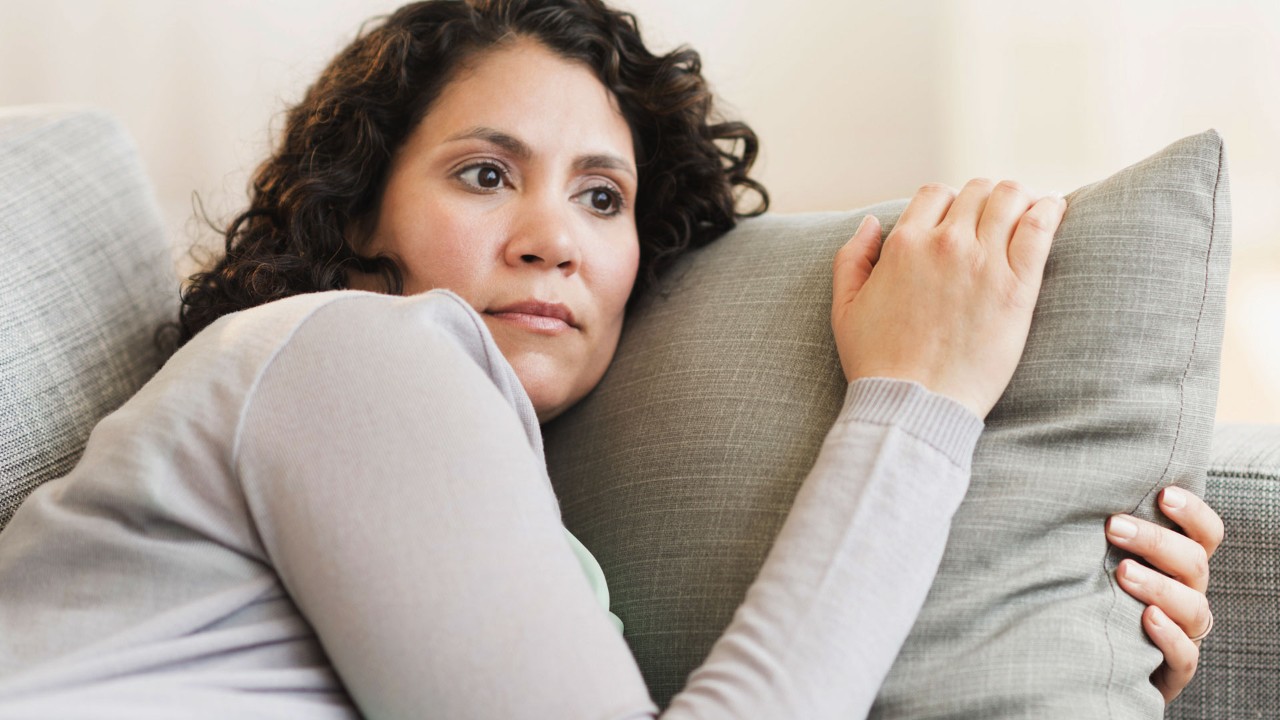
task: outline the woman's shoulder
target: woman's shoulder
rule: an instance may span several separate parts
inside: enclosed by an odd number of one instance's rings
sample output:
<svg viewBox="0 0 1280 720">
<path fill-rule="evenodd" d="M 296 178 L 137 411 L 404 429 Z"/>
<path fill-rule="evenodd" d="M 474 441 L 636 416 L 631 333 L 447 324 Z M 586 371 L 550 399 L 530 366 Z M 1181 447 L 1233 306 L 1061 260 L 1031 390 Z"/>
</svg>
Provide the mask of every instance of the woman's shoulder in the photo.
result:
<svg viewBox="0 0 1280 720">
<path fill-rule="evenodd" d="M 450 290 L 438 289 L 412 296 L 394 296 L 355 290 L 339 290 L 297 295 L 226 315 L 205 328 L 175 355 L 175 359 L 185 356 L 231 356 L 256 364 L 277 352 L 300 334 L 325 336 L 326 341 L 338 347 L 350 333 L 343 331 L 358 326 L 364 329 L 382 327 L 388 332 L 387 342 L 394 342 L 400 333 L 432 334 L 459 344 L 478 364 L 487 365 L 492 351 L 497 351 L 487 328 L 477 312 Z"/>
<path fill-rule="evenodd" d="M 355 290 L 339 290 L 293 296 L 224 316 L 200 332 L 173 356 L 161 373 L 198 377 L 219 377 L 224 381 L 253 385 L 280 352 L 291 345 L 298 352 L 341 358 L 353 362 L 370 353 L 414 353 L 424 342 L 441 350 L 432 369 L 438 373 L 449 372 L 450 366 L 465 371 L 467 366 L 478 366 L 509 399 L 523 395 L 518 378 L 500 351 L 483 319 L 465 300 L 449 290 L 437 289 L 411 296 L 395 296 Z"/>
<path fill-rule="evenodd" d="M 184 406 L 198 398 L 206 406 L 227 407 L 227 418 L 235 417 L 274 362 L 287 350 L 295 357 L 304 355 L 311 362 L 340 366 L 357 373 L 373 355 L 384 357 L 400 355 L 408 362 L 422 363 L 423 348 L 433 348 L 431 365 L 421 369 L 442 376 L 449 374 L 470 378 L 487 376 L 515 406 L 523 394 L 518 378 L 505 360 L 479 314 L 453 292 L 438 289 L 414 296 L 394 296 L 354 290 L 340 290 L 294 296 L 224 316 L 211 324 L 180 348 L 132 400 L 133 407 Z"/>
<path fill-rule="evenodd" d="M 542 452 L 536 413 L 515 372 L 504 357 L 480 314 L 454 292 L 438 289 L 411 296 L 396 296 L 358 291 L 336 291 L 289 298 L 222 319 L 205 329 L 214 343 L 225 336 L 232 345 L 245 342 L 244 337 L 261 336 L 259 347 L 239 346 L 249 360 L 222 361 L 239 380 L 232 381 L 244 388 L 246 408 L 263 385 L 294 388 L 336 387 L 347 393 L 356 378 L 375 378 L 378 384 L 419 389 L 411 393 L 417 401 L 444 406 L 478 405 L 496 400 L 513 409 L 537 452 Z M 417 385 L 426 378 L 427 390 Z M 228 350 L 218 349 L 214 354 L 226 354 Z"/>
</svg>

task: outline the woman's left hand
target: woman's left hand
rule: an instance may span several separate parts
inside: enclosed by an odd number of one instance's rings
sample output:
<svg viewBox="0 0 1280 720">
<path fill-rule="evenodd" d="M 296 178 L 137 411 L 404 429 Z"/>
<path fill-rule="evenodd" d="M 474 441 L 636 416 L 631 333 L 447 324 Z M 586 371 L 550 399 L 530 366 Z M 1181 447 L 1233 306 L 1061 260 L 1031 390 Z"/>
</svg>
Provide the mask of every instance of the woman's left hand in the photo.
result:
<svg viewBox="0 0 1280 720">
<path fill-rule="evenodd" d="M 1209 580 L 1208 561 L 1223 540 L 1224 528 L 1221 518 L 1203 500 L 1184 490 L 1168 486 L 1159 495 L 1159 505 L 1162 512 L 1185 531 L 1185 535 L 1153 523 L 1122 514 L 1111 516 L 1106 527 L 1108 540 L 1118 547 L 1142 558 L 1160 571 L 1153 570 L 1131 559 L 1123 559 L 1116 571 L 1117 581 L 1126 592 L 1148 605 L 1143 614 L 1144 629 L 1157 647 L 1163 651 L 1165 661 L 1152 676 L 1152 681 L 1161 692 L 1168 705 L 1189 683 L 1198 666 L 1200 642 L 1190 639 L 1204 636 L 1212 626 L 1212 614 L 1205 594 Z"/>
</svg>

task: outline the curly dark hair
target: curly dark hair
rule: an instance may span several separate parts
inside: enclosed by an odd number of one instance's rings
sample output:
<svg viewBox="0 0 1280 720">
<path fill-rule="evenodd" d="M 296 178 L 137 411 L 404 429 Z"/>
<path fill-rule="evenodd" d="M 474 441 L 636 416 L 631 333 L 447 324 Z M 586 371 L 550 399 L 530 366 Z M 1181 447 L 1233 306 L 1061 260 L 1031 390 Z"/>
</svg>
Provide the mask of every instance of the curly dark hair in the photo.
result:
<svg viewBox="0 0 1280 720">
<path fill-rule="evenodd" d="M 430 0 L 403 6 L 362 33 L 333 59 L 301 101 L 287 112 L 282 138 L 272 155 L 258 167 L 251 184 L 249 206 L 225 228 L 225 254 L 210 268 L 192 276 L 183 291 L 178 344 L 184 343 L 221 316 L 292 295 L 345 288 L 347 267 L 381 276 L 389 293 L 403 294 L 402 272 L 390 257 L 364 257 L 349 230 L 377 209 L 393 155 L 423 118 L 461 63 L 481 52 L 522 37 L 535 39 L 564 58 L 584 63 L 614 95 L 632 134 L 638 173 L 636 216 L 641 268 L 629 304 L 685 251 L 707 244 L 733 227 L 739 218 L 764 213 L 769 201 L 764 187 L 747 176 L 758 154 L 758 138 L 748 125 L 713 118 L 712 97 L 697 53 L 685 47 L 657 56 L 644 47 L 634 15 L 607 8 L 600 0 Z M 738 194 L 754 190 L 760 202 L 749 212 L 737 212 Z"/>
</svg>

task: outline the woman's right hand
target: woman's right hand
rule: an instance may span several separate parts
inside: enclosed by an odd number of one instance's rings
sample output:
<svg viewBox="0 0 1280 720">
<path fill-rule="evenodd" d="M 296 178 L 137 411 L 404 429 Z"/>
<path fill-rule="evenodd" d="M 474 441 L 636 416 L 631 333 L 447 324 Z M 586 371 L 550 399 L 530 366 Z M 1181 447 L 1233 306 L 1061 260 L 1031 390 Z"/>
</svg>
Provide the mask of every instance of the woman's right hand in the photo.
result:
<svg viewBox="0 0 1280 720">
<path fill-rule="evenodd" d="M 887 377 L 917 381 L 930 390 L 951 397 L 984 418 L 1006 389 L 1024 348 L 1050 247 L 1067 203 L 1058 195 L 1036 199 L 1018 183 L 974 178 L 958 194 L 946 185 L 930 184 L 919 189 L 881 246 L 879 221 L 870 215 L 834 259 L 832 326 L 844 374 L 849 382 L 862 377 Z"/>
</svg>

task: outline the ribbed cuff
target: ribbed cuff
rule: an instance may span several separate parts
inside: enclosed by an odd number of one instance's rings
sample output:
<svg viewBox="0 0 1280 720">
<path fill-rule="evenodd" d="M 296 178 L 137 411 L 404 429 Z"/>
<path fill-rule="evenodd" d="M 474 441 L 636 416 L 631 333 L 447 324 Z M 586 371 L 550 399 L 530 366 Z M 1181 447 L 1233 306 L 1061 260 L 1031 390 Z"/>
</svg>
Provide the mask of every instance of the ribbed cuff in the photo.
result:
<svg viewBox="0 0 1280 720">
<path fill-rule="evenodd" d="M 872 377 L 858 379 L 849 384 L 840 419 L 851 423 L 856 421 L 895 426 L 925 442 L 941 452 L 966 471 L 970 469 L 973 453 L 978 439 L 985 426 L 984 421 L 972 410 L 951 398 L 929 390 L 918 382 L 900 379 Z"/>
</svg>

